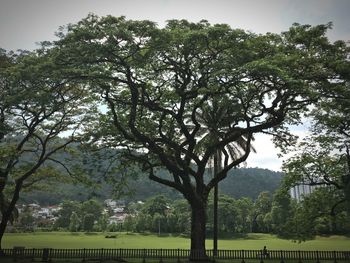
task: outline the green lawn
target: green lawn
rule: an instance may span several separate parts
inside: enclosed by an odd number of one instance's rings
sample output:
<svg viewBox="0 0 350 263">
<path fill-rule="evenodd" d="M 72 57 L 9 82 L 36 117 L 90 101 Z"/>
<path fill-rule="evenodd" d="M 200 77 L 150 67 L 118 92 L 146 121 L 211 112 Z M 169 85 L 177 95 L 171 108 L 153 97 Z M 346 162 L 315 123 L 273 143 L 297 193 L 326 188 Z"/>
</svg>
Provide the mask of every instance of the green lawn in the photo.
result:
<svg viewBox="0 0 350 263">
<path fill-rule="evenodd" d="M 11 248 L 14 246 L 24 246 L 27 248 L 43 248 L 47 247 L 52 248 L 165 248 L 175 248 L 185 249 L 189 248 L 189 238 L 170 236 L 159 237 L 155 235 L 118 233 L 116 238 L 105 238 L 105 234 L 99 233 L 93 233 L 89 234 L 79 233 L 56 232 L 46 233 L 38 232 L 36 233 L 8 233 L 4 236 L 3 245 L 4 248 Z M 350 250 L 350 238 L 340 236 L 322 237 L 318 237 L 314 240 L 300 243 L 295 243 L 287 240 L 279 239 L 271 235 L 265 234 L 250 234 L 245 238 L 219 240 L 219 249 L 261 249 L 266 245 L 268 249 L 273 250 Z M 207 240 L 207 248 L 210 249 L 213 241 Z"/>
</svg>

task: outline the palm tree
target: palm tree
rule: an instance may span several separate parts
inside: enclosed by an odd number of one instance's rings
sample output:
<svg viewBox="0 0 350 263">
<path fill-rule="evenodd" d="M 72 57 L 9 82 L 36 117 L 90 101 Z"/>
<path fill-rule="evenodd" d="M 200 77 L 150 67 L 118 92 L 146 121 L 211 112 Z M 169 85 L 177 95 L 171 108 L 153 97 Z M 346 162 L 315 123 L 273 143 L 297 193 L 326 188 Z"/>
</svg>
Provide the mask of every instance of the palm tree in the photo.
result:
<svg viewBox="0 0 350 263">
<path fill-rule="evenodd" d="M 197 150 L 201 152 L 206 146 L 220 141 L 230 126 L 230 108 L 223 104 L 219 104 L 216 100 L 209 104 L 209 102 L 197 116 L 197 122 L 201 123 L 201 130 L 198 132 L 203 136 L 198 144 L 198 148 Z M 221 149 L 218 150 L 213 154 L 211 163 L 213 164 L 213 178 L 222 170 L 222 156 L 225 155 L 232 159 L 236 159 L 243 155 L 248 145 L 247 140 L 248 140 L 246 135 L 242 135 L 238 140 L 232 142 Z M 216 184 L 214 188 L 213 212 L 214 216 L 213 221 L 213 253 L 215 257 L 217 255 L 218 225 L 218 184 Z M 255 151 L 255 149 L 250 145 L 251 150 Z"/>
</svg>

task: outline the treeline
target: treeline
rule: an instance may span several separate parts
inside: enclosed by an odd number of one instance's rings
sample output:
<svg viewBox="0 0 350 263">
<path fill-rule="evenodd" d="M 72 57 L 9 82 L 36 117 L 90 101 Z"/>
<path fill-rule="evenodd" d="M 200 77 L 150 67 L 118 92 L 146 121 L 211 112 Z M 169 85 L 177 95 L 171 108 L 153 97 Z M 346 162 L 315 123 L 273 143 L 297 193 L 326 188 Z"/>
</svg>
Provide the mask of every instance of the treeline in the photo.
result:
<svg viewBox="0 0 350 263">
<path fill-rule="evenodd" d="M 298 240 L 305 240 L 317 235 L 350 234 L 350 216 L 345 206 L 338 206 L 333 211 L 331 205 L 335 195 L 332 188 L 321 187 L 317 189 L 298 202 L 290 197 L 289 193 L 281 188 L 273 194 L 267 191 L 261 192 L 256 200 L 247 197 L 235 198 L 223 194 L 219 196 L 218 211 L 219 224 L 218 228 L 220 237 L 231 237 L 238 234 L 240 235 L 253 232 L 275 234 L 283 238 Z M 160 234 L 165 233 L 172 233 L 186 236 L 190 235 L 190 208 L 186 200 L 182 199 L 172 200 L 163 195 L 158 195 L 149 198 L 144 202 L 129 202 L 124 209 L 123 214 L 127 216 L 122 223 L 111 223 L 109 219 L 115 213 L 99 201 L 95 200 L 89 200 L 84 202 L 72 201 L 64 201 L 56 215 L 58 218 L 55 223 L 41 220 L 36 227 L 43 227 L 47 230 L 57 230 L 74 232 L 83 231 L 87 232 L 94 231 L 104 231 L 115 232 L 122 231 L 143 233 L 148 232 Z M 213 200 L 211 195 L 207 205 L 207 236 L 211 237 L 213 230 Z M 16 226 L 27 227 L 33 226 L 34 220 L 31 216 L 29 211 L 23 211 Z"/>
<path fill-rule="evenodd" d="M 219 236 L 224 237 L 228 237 L 239 234 L 244 234 L 254 232 L 275 234 L 283 238 L 298 240 L 305 240 L 317 235 L 346 234 L 350 234 L 350 217 L 345 206 L 340 206 L 331 214 L 331 209 L 329 199 L 332 198 L 332 189 L 326 188 L 319 188 L 299 202 L 291 198 L 289 192 L 281 189 L 272 194 L 268 192 L 261 192 L 256 200 L 245 197 L 236 199 L 226 195 L 220 195 L 218 204 L 219 232 Z M 166 233 L 188 234 L 190 225 L 190 210 L 186 200 L 181 200 L 171 201 L 163 196 L 156 196 L 149 199 L 143 204 L 131 204 L 128 209 L 131 213 L 126 219 L 123 225 L 116 229 L 123 231 Z M 211 236 L 213 228 L 213 201 L 210 197 L 208 202 L 207 225 L 207 235 Z"/>
<path fill-rule="evenodd" d="M 33 231 L 37 230 L 52 231 L 57 231 L 61 230 L 74 232 L 83 231 L 89 232 L 94 231 L 103 231 L 107 230 L 109 214 L 105 212 L 105 207 L 100 201 L 93 199 L 82 202 L 65 200 L 60 206 L 60 209 L 53 214 L 55 220 L 50 220 L 50 218 L 44 217 L 38 217 L 34 215 L 38 213 L 34 209 L 28 206 L 25 207 L 14 224 L 12 231 Z"/>
</svg>

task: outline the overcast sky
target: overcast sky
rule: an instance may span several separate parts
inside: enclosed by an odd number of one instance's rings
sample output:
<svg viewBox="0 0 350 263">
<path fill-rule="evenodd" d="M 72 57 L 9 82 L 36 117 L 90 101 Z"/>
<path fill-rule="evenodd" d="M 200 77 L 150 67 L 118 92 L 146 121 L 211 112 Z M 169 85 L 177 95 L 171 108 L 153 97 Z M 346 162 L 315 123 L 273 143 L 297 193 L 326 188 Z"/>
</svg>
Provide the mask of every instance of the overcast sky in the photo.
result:
<svg viewBox="0 0 350 263">
<path fill-rule="evenodd" d="M 130 19 L 146 19 L 154 21 L 163 26 L 168 19 L 185 19 L 195 22 L 205 19 L 212 23 L 225 23 L 234 28 L 240 28 L 257 33 L 273 32 L 278 33 L 285 31 L 295 22 L 314 25 L 331 22 L 334 24 L 333 30 L 328 33 L 331 40 L 341 39 L 346 41 L 350 40 L 350 0 L 240 0 L 94 0 L 0 0 L 0 47 L 7 50 L 28 49 L 37 48 L 37 42 L 56 39 L 54 34 L 60 26 L 77 22 L 91 12 L 101 16 L 110 15 L 119 16 L 123 15 Z M 250 155 L 247 165 L 251 167 L 260 167 L 275 170 L 280 170 L 281 160 L 277 158 L 276 151 L 267 136 L 257 135 L 254 145 L 258 153 Z M 300 135 L 304 134 L 303 130 L 297 129 Z"/>
</svg>

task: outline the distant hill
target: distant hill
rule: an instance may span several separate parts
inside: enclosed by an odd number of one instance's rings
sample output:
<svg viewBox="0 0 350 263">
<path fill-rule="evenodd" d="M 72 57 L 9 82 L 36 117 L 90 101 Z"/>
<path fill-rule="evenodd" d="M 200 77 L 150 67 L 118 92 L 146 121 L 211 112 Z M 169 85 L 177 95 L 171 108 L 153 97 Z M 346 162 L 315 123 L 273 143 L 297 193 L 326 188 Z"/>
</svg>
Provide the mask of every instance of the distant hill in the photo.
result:
<svg viewBox="0 0 350 263">
<path fill-rule="evenodd" d="M 257 198 L 260 192 L 265 191 L 273 192 L 278 188 L 282 178 L 282 172 L 275 172 L 267 169 L 255 168 L 240 168 L 231 170 L 225 179 L 219 183 L 219 190 L 221 194 L 225 194 L 236 198 L 245 197 L 249 197 L 253 199 Z M 165 186 L 161 185 L 149 180 L 148 178 L 141 178 L 138 180 L 130 183 L 130 187 L 134 189 L 134 195 L 130 198 L 137 200 L 143 200 L 156 194 L 157 193 L 163 194 L 172 199 L 182 198 L 181 194 Z"/>
<path fill-rule="evenodd" d="M 239 168 L 230 171 L 226 179 L 219 184 L 219 190 L 221 194 L 225 194 L 235 198 L 248 197 L 256 199 L 260 192 L 265 191 L 274 192 L 279 186 L 282 177 L 282 173 L 260 168 Z M 94 197 L 102 200 L 112 198 L 112 187 L 105 183 L 99 188 L 93 188 L 82 185 L 65 184 L 61 183 L 56 185 L 48 191 L 36 191 L 29 193 L 23 193 L 21 196 L 21 201 L 27 203 L 32 202 L 36 202 L 40 204 L 56 204 L 65 199 L 78 200 L 82 201 Z M 132 192 L 130 196 L 121 197 L 127 201 L 144 200 L 157 194 L 163 194 L 169 198 L 174 199 L 182 198 L 182 195 L 176 191 L 150 180 L 146 176 L 136 179 L 129 179 L 127 188 Z"/>
<path fill-rule="evenodd" d="M 255 168 L 242 168 L 236 169 L 230 171 L 227 177 L 223 181 L 219 183 L 219 190 L 224 194 L 231 196 L 235 198 L 245 197 L 249 197 L 253 199 L 257 198 L 260 192 L 264 191 L 268 191 L 272 193 L 279 187 L 283 174 L 280 172 L 275 172 L 267 169 Z"/>
</svg>

